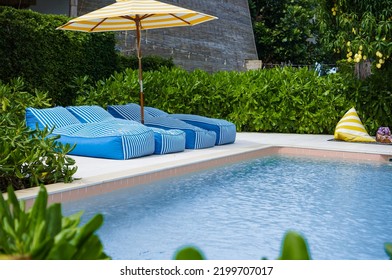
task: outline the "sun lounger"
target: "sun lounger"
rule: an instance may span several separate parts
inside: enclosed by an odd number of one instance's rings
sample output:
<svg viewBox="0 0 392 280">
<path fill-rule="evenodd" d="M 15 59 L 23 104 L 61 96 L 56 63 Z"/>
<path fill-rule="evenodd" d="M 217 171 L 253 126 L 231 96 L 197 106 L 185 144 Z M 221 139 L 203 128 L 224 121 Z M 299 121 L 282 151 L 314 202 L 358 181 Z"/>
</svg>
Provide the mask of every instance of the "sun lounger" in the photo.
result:
<svg viewBox="0 0 392 280">
<path fill-rule="evenodd" d="M 144 119 L 144 124 L 149 127 L 161 128 L 166 130 L 175 129 L 182 130 L 186 135 L 186 142 L 185 147 L 188 149 L 199 149 L 213 147 L 216 141 L 216 132 L 206 130 L 196 126 L 191 125 L 178 119 L 173 118 L 161 117 L 155 117 L 151 115 L 145 110 Z M 133 104 L 121 105 L 114 105 L 108 106 L 108 112 L 115 117 L 129 120 L 140 121 L 140 105 L 131 103 Z"/>
<path fill-rule="evenodd" d="M 236 134 L 236 126 L 232 123 L 228 121 L 222 119 L 210 118 L 202 116 L 191 114 L 169 114 L 163 111 L 156 108 L 150 107 L 145 107 L 145 111 L 149 113 L 151 116 L 158 117 L 169 117 L 178 119 L 187 123 L 201 128 L 207 130 L 215 132 L 217 136 L 216 141 L 216 145 L 230 144 L 235 142 Z"/>
<path fill-rule="evenodd" d="M 185 150 L 185 134 L 183 131 L 174 129 L 169 130 L 165 130 L 157 128 L 151 128 L 154 133 L 155 145 L 154 154 L 165 154 L 177 152 L 181 152 Z M 97 106 L 70 106 L 66 109 L 71 112 L 80 122 L 85 123 L 108 122 L 112 123 L 119 122 L 127 122 L 127 120 L 124 120 L 113 117 L 113 116 L 101 107 Z M 133 123 L 135 121 L 128 121 Z"/>
<path fill-rule="evenodd" d="M 53 108 L 42 109 L 26 108 L 26 125 L 32 129 L 38 128 L 42 130 L 46 127 L 53 130 L 51 135 L 60 135 L 58 141 L 64 144 L 77 145 L 70 154 L 74 155 L 114 159 L 126 159 L 139 157 L 152 154 L 154 151 L 154 134 L 152 130 L 136 122 L 122 121 L 124 122 L 113 122 L 107 121 L 92 123 L 82 123 L 66 109 L 62 107 L 57 107 Z"/>
</svg>

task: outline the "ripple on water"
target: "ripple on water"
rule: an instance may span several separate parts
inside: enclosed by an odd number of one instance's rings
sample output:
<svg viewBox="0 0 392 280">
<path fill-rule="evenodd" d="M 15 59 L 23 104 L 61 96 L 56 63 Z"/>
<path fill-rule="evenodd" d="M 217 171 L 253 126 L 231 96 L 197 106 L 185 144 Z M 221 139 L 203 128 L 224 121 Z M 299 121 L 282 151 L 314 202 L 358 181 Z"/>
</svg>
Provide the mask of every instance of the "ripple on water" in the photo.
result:
<svg viewBox="0 0 392 280">
<path fill-rule="evenodd" d="M 392 166 L 385 164 L 362 164 L 350 162 L 318 160 L 306 158 L 271 156 L 209 170 L 111 193 L 82 200 L 63 204 L 64 213 L 68 214 L 81 210 L 85 211 L 84 220 L 88 219 L 96 213 L 104 213 L 105 221 L 99 232 L 107 253 L 115 259 L 171 259 L 178 248 L 188 244 L 200 247 L 208 259 L 259 259 L 263 256 L 273 260 L 278 257 L 283 235 L 288 230 L 295 230 L 306 236 L 313 259 L 387 259 L 383 246 L 384 242 L 391 241 L 390 232 L 392 221 L 389 217 L 392 212 Z"/>
</svg>

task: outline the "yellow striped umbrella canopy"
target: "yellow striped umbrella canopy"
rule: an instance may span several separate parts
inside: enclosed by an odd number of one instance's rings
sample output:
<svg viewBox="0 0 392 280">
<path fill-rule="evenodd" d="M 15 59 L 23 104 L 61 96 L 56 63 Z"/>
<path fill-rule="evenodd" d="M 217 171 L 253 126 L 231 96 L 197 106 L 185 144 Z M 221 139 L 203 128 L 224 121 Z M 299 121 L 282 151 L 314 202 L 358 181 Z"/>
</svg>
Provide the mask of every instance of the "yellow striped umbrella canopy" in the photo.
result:
<svg viewBox="0 0 392 280">
<path fill-rule="evenodd" d="M 143 106 L 144 100 L 142 76 L 140 40 L 140 31 L 142 30 L 183 26 L 189 26 L 216 19 L 216 17 L 206 14 L 176 6 L 153 0 L 117 0 L 115 3 L 76 18 L 57 28 L 57 29 L 88 32 L 98 32 L 115 31 L 136 30 L 137 44 L 137 53 L 139 60 L 139 76 L 140 92 L 141 114 L 141 122 L 144 123 L 144 113 Z"/>
</svg>

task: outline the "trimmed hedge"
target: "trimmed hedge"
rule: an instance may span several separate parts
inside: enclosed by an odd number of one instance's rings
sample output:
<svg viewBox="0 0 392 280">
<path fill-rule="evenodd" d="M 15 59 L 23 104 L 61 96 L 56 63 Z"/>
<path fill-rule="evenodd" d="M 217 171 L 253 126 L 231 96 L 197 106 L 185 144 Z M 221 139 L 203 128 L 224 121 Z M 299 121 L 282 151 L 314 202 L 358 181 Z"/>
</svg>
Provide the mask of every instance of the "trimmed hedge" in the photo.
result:
<svg viewBox="0 0 392 280">
<path fill-rule="evenodd" d="M 144 82 L 145 104 L 162 109 L 170 113 L 190 113 L 226 119 L 236 123 L 238 131 L 321 134 L 333 134 L 336 124 L 348 109 L 355 106 L 365 126 L 370 134 L 374 134 L 379 126 L 392 126 L 392 122 L 388 108 L 392 108 L 390 85 L 383 80 L 383 76 L 377 75 L 372 76 L 372 80 L 359 81 L 349 74 L 340 73 L 319 77 L 316 72 L 303 68 L 295 68 L 285 67 L 242 72 L 219 72 L 211 74 L 200 70 L 190 72 L 177 68 L 172 69 L 162 68 L 158 71 L 144 73 Z M 129 70 L 122 73 L 116 73 L 109 78 L 92 85 L 87 78 L 79 80 L 76 104 L 97 104 L 104 107 L 114 104 L 125 104 L 129 102 L 139 103 L 139 88 L 137 71 Z"/>
<path fill-rule="evenodd" d="M 104 33 L 94 34 L 79 32 L 68 32 L 55 29 L 68 21 L 68 17 L 56 15 L 45 15 L 28 10 L 19 10 L 7 7 L 0 7 L 0 80 L 7 82 L 14 78 L 22 77 L 30 90 L 36 89 L 50 92 L 53 104 L 60 105 L 71 104 L 75 97 L 72 85 L 73 77 L 88 75 L 95 81 L 111 75 L 117 68 L 117 55 L 115 51 L 115 38 L 113 33 Z"/>
<path fill-rule="evenodd" d="M 21 10 L 0 6 L 0 80 L 6 83 L 15 78 L 22 77 L 30 90 L 36 89 L 49 92 L 53 105 L 71 105 L 75 98 L 75 78 L 87 75 L 94 82 L 108 77 L 116 71 L 123 71 L 128 68 L 138 69 L 138 62 L 136 56 L 125 56 L 116 51 L 115 47 L 116 41 L 114 32 L 97 33 L 90 33 L 56 30 L 56 28 L 67 22 L 70 18 L 63 16 L 42 14 L 28 10 Z M 144 71 L 155 70 L 161 66 L 174 67 L 173 59 L 166 59 L 155 56 L 147 56 L 142 59 Z"/>
</svg>

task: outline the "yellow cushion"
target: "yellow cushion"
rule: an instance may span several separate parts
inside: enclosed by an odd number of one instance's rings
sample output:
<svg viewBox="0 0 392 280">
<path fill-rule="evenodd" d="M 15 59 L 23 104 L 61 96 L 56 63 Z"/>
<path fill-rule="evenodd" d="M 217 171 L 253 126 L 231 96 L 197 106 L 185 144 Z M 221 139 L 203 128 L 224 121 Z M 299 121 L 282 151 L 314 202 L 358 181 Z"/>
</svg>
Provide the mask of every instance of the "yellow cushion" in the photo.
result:
<svg viewBox="0 0 392 280">
<path fill-rule="evenodd" d="M 351 142 L 376 142 L 376 140 L 369 135 L 362 123 L 355 109 L 356 108 L 352 108 L 348 111 L 347 111 L 340 121 L 338 123 L 335 129 L 334 135 L 334 139 L 346 141 Z"/>
</svg>

